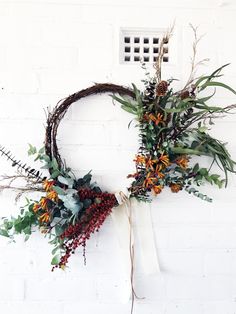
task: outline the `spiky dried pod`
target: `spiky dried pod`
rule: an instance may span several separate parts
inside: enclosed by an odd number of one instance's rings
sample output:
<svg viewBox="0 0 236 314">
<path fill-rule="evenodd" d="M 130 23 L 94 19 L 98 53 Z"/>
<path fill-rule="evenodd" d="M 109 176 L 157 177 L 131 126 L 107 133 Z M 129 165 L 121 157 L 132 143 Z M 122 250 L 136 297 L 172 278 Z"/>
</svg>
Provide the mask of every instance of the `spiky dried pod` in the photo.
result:
<svg viewBox="0 0 236 314">
<path fill-rule="evenodd" d="M 157 86 L 156 89 L 156 95 L 159 96 L 165 96 L 167 92 L 168 88 L 168 82 L 166 81 L 160 81 Z"/>
<path fill-rule="evenodd" d="M 180 95 L 181 100 L 183 100 L 189 97 L 190 95 L 189 91 L 187 90 L 185 90 L 181 92 Z"/>
</svg>

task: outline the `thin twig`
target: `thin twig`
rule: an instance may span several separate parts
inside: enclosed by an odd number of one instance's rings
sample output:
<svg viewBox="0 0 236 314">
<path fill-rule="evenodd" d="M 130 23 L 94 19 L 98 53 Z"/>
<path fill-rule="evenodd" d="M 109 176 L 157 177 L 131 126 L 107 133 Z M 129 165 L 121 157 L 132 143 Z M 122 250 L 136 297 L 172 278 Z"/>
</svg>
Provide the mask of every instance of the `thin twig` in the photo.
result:
<svg viewBox="0 0 236 314">
<path fill-rule="evenodd" d="M 173 25 L 168 29 L 166 33 L 163 37 L 160 43 L 159 50 L 159 51 L 156 62 L 154 63 L 154 67 L 156 71 L 156 74 L 157 82 L 160 82 L 161 80 L 161 69 L 164 53 L 165 55 L 165 46 L 169 41 L 169 40 L 173 34 L 173 31 L 175 23 L 173 23 Z"/>
<path fill-rule="evenodd" d="M 196 77 L 196 70 L 198 66 L 202 65 L 210 59 L 206 58 L 199 61 L 196 61 L 197 53 L 197 47 L 199 43 L 204 36 L 205 35 L 201 35 L 199 38 L 197 31 L 198 31 L 198 27 L 195 27 L 191 24 L 189 24 L 189 25 L 193 32 L 194 36 L 194 41 L 192 46 L 193 52 L 193 54 L 191 60 L 191 67 L 189 77 L 185 85 L 182 90 L 182 91 L 185 90 L 195 81 Z"/>
</svg>

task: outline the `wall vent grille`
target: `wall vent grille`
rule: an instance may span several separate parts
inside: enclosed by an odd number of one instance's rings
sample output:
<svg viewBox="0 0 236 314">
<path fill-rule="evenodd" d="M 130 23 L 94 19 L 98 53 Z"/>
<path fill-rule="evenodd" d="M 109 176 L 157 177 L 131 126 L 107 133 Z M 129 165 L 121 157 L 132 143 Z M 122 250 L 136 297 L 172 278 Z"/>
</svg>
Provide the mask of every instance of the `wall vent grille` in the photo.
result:
<svg viewBox="0 0 236 314">
<path fill-rule="evenodd" d="M 159 52 L 159 47 L 161 39 L 165 33 L 165 30 L 133 29 L 121 29 L 120 36 L 120 63 L 125 64 L 133 64 L 141 61 L 147 63 L 153 63 L 155 62 Z M 164 45 L 165 53 L 163 57 L 163 62 L 168 63 L 169 61 L 169 45 L 168 43 Z"/>
</svg>

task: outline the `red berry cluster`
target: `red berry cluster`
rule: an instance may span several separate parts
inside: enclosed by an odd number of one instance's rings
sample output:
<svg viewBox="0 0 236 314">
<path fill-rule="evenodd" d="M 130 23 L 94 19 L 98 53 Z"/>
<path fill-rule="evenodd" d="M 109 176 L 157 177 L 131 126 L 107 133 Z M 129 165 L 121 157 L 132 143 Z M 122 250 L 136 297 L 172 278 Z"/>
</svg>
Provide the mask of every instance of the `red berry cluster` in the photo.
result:
<svg viewBox="0 0 236 314">
<path fill-rule="evenodd" d="M 108 215 L 111 213 L 112 209 L 117 203 L 116 198 L 114 194 L 104 193 L 100 192 L 100 193 L 87 189 L 82 189 L 78 191 L 81 201 L 87 199 L 91 199 L 92 203 L 84 212 L 81 216 L 78 222 L 74 225 L 70 225 L 64 232 L 61 236 L 61 238 L 64 242 L 65 254 L 61 258 L 60 262 L 56 267 L 64 268 L 66 265 L 70 256 L 72 255 L 79 246 L 83 246 L 85 249 L 86 241 L 90 238 L 91 234 L 98 231 Z"/>
<path fill-rule="evenodd" d="M 100 197 L 102 195 L 109 195 L 109 196 L 113 194 L 105 193 L 99 192 L 101 193 L 95 192 L 96 191 L 89 189 L 83 188 L 78 191 L 78 193 L 81 201 L 83 201 L 85 199 L 93 199 L 97 197 Z"/>
</svg>

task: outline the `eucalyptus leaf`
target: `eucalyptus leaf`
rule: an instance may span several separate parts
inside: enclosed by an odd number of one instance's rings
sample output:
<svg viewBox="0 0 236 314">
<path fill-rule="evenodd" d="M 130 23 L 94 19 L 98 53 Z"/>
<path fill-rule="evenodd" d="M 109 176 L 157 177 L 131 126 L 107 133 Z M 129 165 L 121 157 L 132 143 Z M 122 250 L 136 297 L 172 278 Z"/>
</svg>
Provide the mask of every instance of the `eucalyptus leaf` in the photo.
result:
<svg viewBox="0 0 236 314">
<path fill-rule="evenodd" d="M 61 196 L 62 195 L 66 195 L 66 191 L 60 187 L 58 186 L 53 186 L 53 189 L 56 193 L 57 191 L 57 194 Z"/>
<path fill-rule="evenodd" d="M 73 186 L 74 180 L 71 178 L 66 178 L 60 175 L 61 176 L 57 176 L 59 177 L 57 178 L 59 182 L 70 187 Z"/>
<path fill-rule="evenodd" d="M 60 244 L 59 246 L 56 246 L 52 251 L 53 256 L 60 248 Z"/>
<path fill-rule="evenodd" d="M 204 90 L 206 87 L 211 86 L 216 86 L 224 88 L 230 91 L 235 94 L 236 94 L 236 91 L 229 86 L 223 83 L 219 82 L 214 82 L 210 81 L 212 82 L 208 82 L 204 84 L 201 86 L 201 90 Z"/>
<path fill-rule="evenodd" d="M 60 261 L 61 256 L 62 255 L 58 254 L 54 256 L 51 261 L 51 265 L 58 265 Z"/>
<path fill-rule="evenodd" d="M 172 147 L 171 150 L 173 153 L 178 154 L 200 155 L 210 155 L 205 152 L 198 150 L 188 148 L 184 148 L 176 146 L 177 147 Z"/>
<path fill-rule="evenodd" d="M 7 231 L 3 229 L 0 229 L 0 235 L 5 237 L 9 237 L 9 235 Z"/>
<path fill-rule="evenodd" d="M 57 178 L 60 174 L 60 171 L 58 170 L 57 170 L 53 171 L 53 173 L 51 174 L 51 178 L 53 179 Z"/>
<path fill-rule="evenodd" d="M 67 195 L 71 195 L 76 194 L 79 192 L 75 189 L 67 189 L 66 192 Z"/>
<path fill-rule="evenodd" d="M 58 170 L 58 166 L 59 168 L 58 163 L 55 157 L 53 157 L 51 161 L 51 162 L 50 166 L 54 169 L 52 170 Z"/>
</svg>

